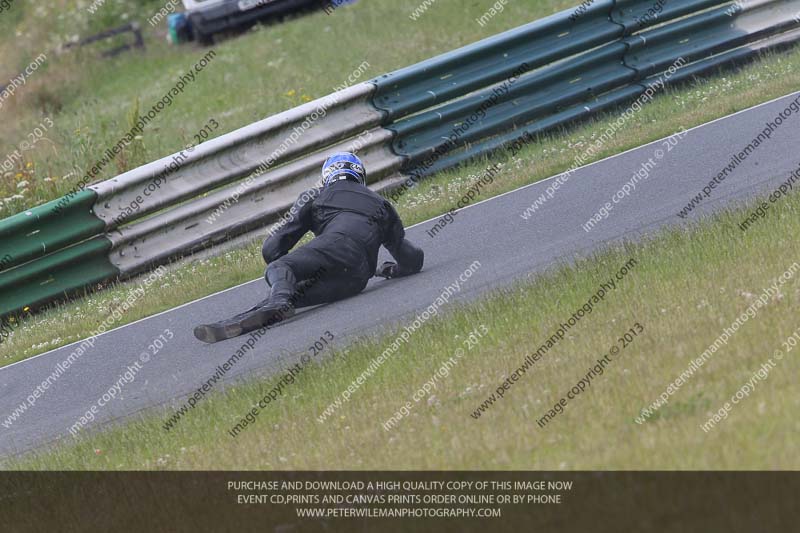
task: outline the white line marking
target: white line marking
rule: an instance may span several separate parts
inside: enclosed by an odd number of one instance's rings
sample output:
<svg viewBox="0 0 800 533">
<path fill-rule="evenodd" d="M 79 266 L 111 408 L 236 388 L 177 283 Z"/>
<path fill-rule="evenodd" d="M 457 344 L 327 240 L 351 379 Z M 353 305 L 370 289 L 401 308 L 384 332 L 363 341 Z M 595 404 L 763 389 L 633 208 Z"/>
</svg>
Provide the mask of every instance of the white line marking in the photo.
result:
<svg viewBox="0 0 800 533">
<path fill-rule="evenodd" d="M 238 288 L 261 280 L 259 279 L 249 281 L 197 299 L 147 317 L 145 317 L 130 323 L 122 325 L 114 329 L 99 334 L 94 338 L 98 338 L 134 325 L 144 321 L 149 320 L 193 304 L 206 299 Z M 11 367 L 58 351 L 83 342 L 91 336 L 63 346 L 54 349 L 10 364 L 0 368 L 0 372 Z"/>
</svg>

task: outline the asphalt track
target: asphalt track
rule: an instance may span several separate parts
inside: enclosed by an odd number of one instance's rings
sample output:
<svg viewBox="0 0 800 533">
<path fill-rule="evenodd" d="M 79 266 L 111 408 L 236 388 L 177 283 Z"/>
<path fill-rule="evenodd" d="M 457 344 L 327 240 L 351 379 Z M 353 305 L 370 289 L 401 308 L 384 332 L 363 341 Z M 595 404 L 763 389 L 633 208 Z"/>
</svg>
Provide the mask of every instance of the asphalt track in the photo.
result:
<svg viewBox="0 0 800 533">
<path fill-rule="evenodd" d="M 683 224 L 735 202 L 774 188 L 800 164 L 800 114 L 793 115 L 684 220 L 676 215 L 724 166 L 800 93 L 796 93 L 690 130 L 669 153 L 661 140 L 578 169 L 528 221 L 520 214 L 552 185 L 552 178 L 475 204 L 463 210 L 433 239 L 426 234 L 436 219 L 409 228 L 408 236 L 426 250 L 424 272 L 406 279 L 372 281 L 361 295 L 335 304 L 301 311 L 294 319 L 270 331 L 225 376 L 215 388 L 220 389 L 243 377 L 279 371 L 298 359 L 326 330 L 336 334 L 336 346 L 344 346 L 352 338 L 408 324 L 477 259 L 481 265 L 462 286 L 451 302 L 471 299 L 494 287 L 505 285 L 618 240 L 636 239 L 666 225 Z M 169 328 L 175 335 L 157 355 L 153 356 L 111 402 L 100 409 L 88 430 L 94 430 L 153 406 L 173 402 L 180 404 L 241 347 L 242 338 L 206 346 L 192 337 L 193 326 L 237 313 L 263 298 L 267 285 L 259 279 L 106 333 L 25 412 L 7 428 L 0 424 L 0 455 L 12 455 L 62 439 L 72 440 L 67 429 L 111 388 L 155 338 Z M 0 369 L 0 423 L 20 405 L 77 346 L 70 345 Z M 666 152 L 646 181 L 640 181 L 631 195 L 615 206 L 609 216 L 588 233 L 581 226 L 606 203 L 659 148 Z"/>
</svg>

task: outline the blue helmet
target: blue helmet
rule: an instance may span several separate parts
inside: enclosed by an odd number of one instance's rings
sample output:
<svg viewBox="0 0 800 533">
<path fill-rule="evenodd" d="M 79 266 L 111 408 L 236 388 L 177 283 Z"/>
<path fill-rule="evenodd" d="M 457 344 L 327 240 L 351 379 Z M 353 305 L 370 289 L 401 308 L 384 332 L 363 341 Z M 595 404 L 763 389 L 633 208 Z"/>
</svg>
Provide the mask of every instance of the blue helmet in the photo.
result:
<svg viewBox="0 0 800 533">
<path fill-rule="evenodd" d="M 347 152 L 340 152 L 329 157 L 325 162 L 322 169 L 323 185 L 326 187 L 339 180 L 344 179 L 350 179 L 366 186 L 366 172 L 362 161 L 354 154 Z"/>
</svg>

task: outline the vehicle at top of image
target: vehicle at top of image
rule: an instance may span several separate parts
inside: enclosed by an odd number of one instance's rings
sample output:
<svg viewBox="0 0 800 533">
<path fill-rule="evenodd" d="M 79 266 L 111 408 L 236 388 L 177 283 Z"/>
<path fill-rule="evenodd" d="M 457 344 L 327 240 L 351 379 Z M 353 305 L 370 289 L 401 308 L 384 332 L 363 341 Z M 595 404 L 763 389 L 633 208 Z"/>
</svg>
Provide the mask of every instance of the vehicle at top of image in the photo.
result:
<svg viewBox="0 0 800 533">
<path fill-rule="evenodd" d="M 286 15 L 307 10 L 328 4 L 322 0 L 182 0 L 185 12 L 171 14 L 168 19 L 170 40 L 174 43 L 179 43 L 194 40 L 202 44 L 211 44 L 215 36 L 224 33 L 241 32 L 260 22 L 276 20 Z"/>
</svg>

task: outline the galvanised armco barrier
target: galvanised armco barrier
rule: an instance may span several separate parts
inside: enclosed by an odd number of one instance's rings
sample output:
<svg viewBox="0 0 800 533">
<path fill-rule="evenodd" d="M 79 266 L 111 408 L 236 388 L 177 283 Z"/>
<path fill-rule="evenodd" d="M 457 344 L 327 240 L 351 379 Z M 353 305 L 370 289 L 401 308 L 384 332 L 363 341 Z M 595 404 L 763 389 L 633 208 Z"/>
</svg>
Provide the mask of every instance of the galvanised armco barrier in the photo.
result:
<svg viewBox="0 0 800 533">
<path fill-rule="evenodd" d="M 32 209 L 0 221 L 0 315 L 16 312 L 112 279 L 126 277 L 187 253 L 257 231 L 276 222 L 296 197 L 316 183 L 325 154 L 343 149 L 359 152 L 369 171 L 369 185 L 376 190 L 388 190 L 536 135 L 630 101 L 668 81 L 674 83 L 732 63 L 746 61 L 763 51 L 791 46 L 800 39 L 800 0 L 760 0 L 736 3 L 717 0 L 597 0 L 586 7 L 570 9 L 308 103 Z"/>
</svg>

